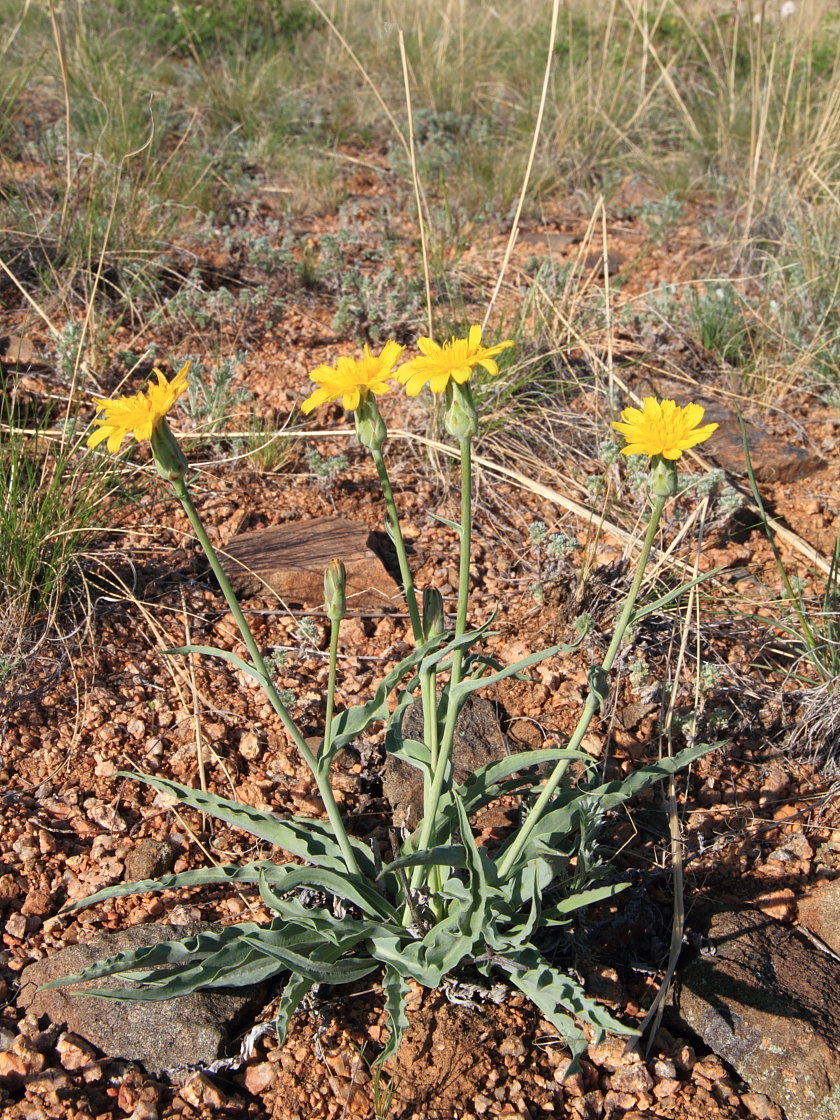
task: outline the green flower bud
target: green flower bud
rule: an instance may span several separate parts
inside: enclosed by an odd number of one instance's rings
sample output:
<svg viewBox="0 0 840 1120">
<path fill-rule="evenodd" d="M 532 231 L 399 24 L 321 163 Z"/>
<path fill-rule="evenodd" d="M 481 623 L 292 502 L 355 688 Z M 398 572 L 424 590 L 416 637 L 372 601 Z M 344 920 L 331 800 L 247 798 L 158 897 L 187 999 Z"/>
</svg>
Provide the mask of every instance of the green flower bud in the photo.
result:
<svg viewBox="0 0 840 1120">
<path fill-rule="evenodd" d="M 650 490 L 653 496 L 663 498 L 672 496 L 676 493 L 678 484 L 676 462 L 658 455 L 652 458 L 649 479 Z"/>
<path fill-rule="evenodd" d="M 362 446 L 372 450 L 380 451 L 387 437 L 387 430 L 380 413 L 374 396 L 368 392 L 363 392 L 358 406 L 354 411 L 355 425 L 357 437 Z"/>
<path fill-rule="evenodd" d="M 166 480 L 173 483 L 184 479 L 188 468 L 188 463 L 176 439 L 169 428 L 166 419 L 162 417 L 154 426 L 151 437 L 151 446 L 157 470 L 160 476 Z"/>
<path fill-rule="evenodd" d="M 339 623 L 346 615 L 346 570 L 344 565 L 339 559 L 333 559 L 325 572 L 324 583 L 326 613 L 332 623 Z"/>
<path fill-rule="evenodd" d="M 447 399 L 448 405 L 445 417 L 445 426 L 448 432 L 456 439 L 460 440 L 473 438 L 478 431 L 478 417 L 468 382 L 460 384 L 451 380 L 447 387 Z"/>
<path fill-rule="evenodd" d="M 432 587 L 424 589 L 422 609 L 422 622 L 424 637 L 428 640 L 439 637 L 444 631 L 445 625 L 443 597 L 437 588 Z"/>
</svg>

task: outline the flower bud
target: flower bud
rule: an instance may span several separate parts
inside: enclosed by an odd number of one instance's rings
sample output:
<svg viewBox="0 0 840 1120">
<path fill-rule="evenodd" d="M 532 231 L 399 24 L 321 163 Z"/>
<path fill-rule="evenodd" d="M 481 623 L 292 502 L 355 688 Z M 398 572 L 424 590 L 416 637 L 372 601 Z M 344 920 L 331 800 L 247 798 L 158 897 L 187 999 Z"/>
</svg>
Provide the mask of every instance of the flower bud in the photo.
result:
<svg viewBox="0 0 840 1120">
<path fill-rule="evenodd" d="M 354 413 L 356 433 L 360 444 L 369 449 L 380 451 L 387 437 L 387 430 L 373 395 L 368 392 L 363 392 L 359 404 Z"/>
<path fill-rule="evenodd" d="M 169 428 L 166 419 L 162 417 L 154 426 L 151 437 L 151 447 L 157 470 L 160 476 L 171 483 L 183 480 L 188 469 L 188 463 L 176 439 Z"/>
<path fill-rule="evenodd" d="M 468 383 L 459 384 L 451 380 L 447 388 L 447 397 L 448 405 L 445 417 L 445 426 L 448 432 L 455 438 L 459 440 L 470 439 L 474 437 L 478 429 L 478 419 L 476 409 Z"/>
<path fill-rule="evenodd" d="M 652 458 L 649 476 L 650 491 L 654 497 L 665 498 L 672 496 L 676 493 L 678 484 L 676 462 L 658 455 Z"/>
<path fill-rule="evenodd" d="M 346 616 L 346 570 L 344 565 L 339 559 L 333 559 L 325 572 L 324 583 L 326 613 L 333 624 L 339 622 Z"/>
<path fill-rule="evenodd" d="M 431 587 L 423 590 L 422 619 L 423 633 L 426 640 L 430 640 L 439 637 L 444 631 L 445 625 L 443 597 L 437 588 Z"/>
</svg>

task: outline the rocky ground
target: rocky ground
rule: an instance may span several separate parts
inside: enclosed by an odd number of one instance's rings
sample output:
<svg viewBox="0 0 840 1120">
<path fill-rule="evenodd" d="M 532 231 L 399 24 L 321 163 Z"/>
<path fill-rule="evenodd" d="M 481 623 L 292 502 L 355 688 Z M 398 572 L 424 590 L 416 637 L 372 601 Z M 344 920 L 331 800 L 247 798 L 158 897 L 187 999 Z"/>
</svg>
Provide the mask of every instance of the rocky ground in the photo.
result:
<svg viewBox="0 0 840 1120">
<path fill-rule="evenodd" d="M 722 744 L 677 783 L 685 873 L 686 938 L 671 997 L 649 1047 L 626 1052 L 621 1039 L 591 1045 L 579 1071 L 567 1076 L 568 1057 L 553 1031 L 520 996 L 506 992 L 497 1003 L 464 986 L 413 994 L 409 1030 L 397 1060 L 380 1076 L 373 1065 L 385 1032 L 381 993 L 374 982 L 318 991 L 278 1048 L 270 1030 L 273 990 L 233 1005 L 143 1009 L 139 1025 L 109 1003 L 31 1004 L 44 967 L 63 949 L 120 932 L 267 917 L 255 890 L 197 889 L 113 900 L 65 916 L 61 907 L 111 883 L 205 864 L 277 855 L 235 831 L 174 807 L 117 771 L 136 770 L 196 784 L 202 771 L 210 788 L 263 808 L 319 816 L 322 804 L 268 707 L 227 663 L 168 657 L 163 650 L 189 642 L 238 648 L 234 626 L 178 505 L 148 469 L 147 449 L 133 455 L 146 471 L 124 478 L 132 500 L 115 504 L 84 562 L 88 626 L 60 644 L 43 644 L 4 696 L 1 859 L 0 1112 L 11 1120 L 168 1120 L 227 1115 L 281 1120 L 381 1116 L 431 1118 L 517 1117 L 829 1120 L 839 1114 L 838 1007 L 840 822 L 831 757 L 837 746 L 837 681 L 819 687 L 794 636 L 779 629 L 778 582 L 767 539 L 752 515 L 734 408 L 746 408 L 762 497 L 783 528 L 782 556 L 819 594 L 834 544 L 838 507 L 837 411 L 800 392 L 759 411 L 700 349 L 641 324 L 615 333 L 609 386 L 603 338 L 567 355 L 575 374 L 543 389 L 539 410 L 478 443 L 473 617 L 500 606 L 490 652 L 504 662 L 575 634 L 576 619 L 588 614 L 592 624 L 578 652 L 537 666 L 531 682 L 506 682 L 490 692 L 480 738 L 496 737 L 504 749 L 556 743 L 575 723 L 590 663 L 603 652 L 628 576 L 626 560 L 641 506 L 616 466 L 603 466 L 596 449 L 609 435 L 604 390 L 700 398 L 722 430 L 684 470 L 702 474 L 719 467 L 744 501 L 721 500 L 722 483 L 703 505 L 701 568 L 721 567 L 690 626 L 684 673 L 676 683 L 677 746 L 690 734 Z M 279 462 L 265 466 L 229 433 L 202 440 L 183 413 L 174 418 L 194 469 L 194 500 L 216 544 L 234 554 L 241 536 L 283 527 L 304 544 L 313 518 L 341 519 L 342 532 L 361 532 L 359 591 L 342 631 L 339 697 L 356 703 L 406 650 L 407 620 L 397 601 L 375 473 L 335 407 L 289 437 Z M 557 953 L 619 1019 L 638 1024 L 655 996 L 667 960 L 673 909 L 670 838 L 662 793 L 611 816 L 604 843 L 633 882 L 617 906 L 585 914 Z M 452 463 L 406 433 L 430 433 L 424 406 L 393 396 L 382 405 L 394 435 L 389 461 L 420 587 L 435 584 L 451 603 L 457 577 L 453 533 L 428 515 L 458 516 Z M 285 593 L 255 583 L 241 599 L 262 648 L 275 652 L 279 685 L 295 691 L 294 712 L 310 735 L 323 717 L 326 628 L 318 593 L 275 541 L 268 565 Z M 673 669 L 683 618 L 672 613 L 637 628 L 610 705 L 584 744 L 607 774 L 620 774 L 655 757 L 661 747 L 661 681 Z M 281 321 L 253 332 L 239 377 L 266 417 L 282 425 L 307 391 L 309 369 L 355 347 L 331 329 L 331 303 L 315 291 L 288 302 Z M 629 272 L 622 299 L 656 281 L 688 277 L 703 246 L 688 228 L 638 258 L 639 232 L 616 220 L 606 269 L 575 215 L 558 213 L 526 231 L 515 265 L 525 276 L 530 258 L 593 259 L 594 285 Z M 391 822 L 380 737 L 375 733 L 338 760 L 335 780 L 342 810 L 356 836 L 383 839 Z M 56 374 L 36 331 L 5 362 L 34 401 L 51 393 Z M 693 564 L 700 522 L 696 496 L 679 499 L 665 533 L 676 550 L 657 565 Z M 536 521 L 582 545 L 570 558 L 551 557 L 532 532 Z M 502 230 L 470 267 L 491 273 L 505 239 Z M 528 426 L 551 438 L 558 457 L 529 449 Z M 221 276 L 235 268 L 219 246 L 203 251 Z M 161 338 L 174 363 L 191 347 Z M 22 336 L 23 307 L 10 335 Z"/>
</svg>

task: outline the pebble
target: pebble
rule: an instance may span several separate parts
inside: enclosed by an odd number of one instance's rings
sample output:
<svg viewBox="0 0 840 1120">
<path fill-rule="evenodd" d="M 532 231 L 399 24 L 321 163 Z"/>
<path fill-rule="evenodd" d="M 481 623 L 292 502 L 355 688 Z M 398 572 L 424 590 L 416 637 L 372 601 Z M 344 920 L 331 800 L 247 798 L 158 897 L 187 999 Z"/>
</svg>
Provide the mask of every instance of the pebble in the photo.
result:
<svg viewBox="0 0 840 1120">
<path fill-rule="evenodd" d="M 241 1078 L 244 1088 L 250 1093 L 256 1096 L 262 1093 L 272 1085 L 276 1078 L 277 1070 L 275 1064 L 266 1061 L 246 1066 Z"/>
<path fill-rule="evenodd" d="M 644 1063 L 637 1061 L 613 1073 L 610 1080 L 611 1089 L 627 1093 L 636 1093 L 645 1092 L 653 1086 L 654 1082 Z"/>
<path fill-rule="evenodd" d="M 207 1076 L 202 1073 L 197 1073 L 186 1082 L 180 1090 L 179 1095 L 186 1103 L 195 1107 L 225 1108 L 229 1103 L 227 1098 Z"/>
<path fill-rule="evenodd" d="M 70 1033 L 64 1033 L 59 1038 L 56 1044 L 56 1050 L 63 1068 L 72 1071 L 84 1068 L 96 1059 L 96 1049 L 80 1036 Z"/>
</svg>

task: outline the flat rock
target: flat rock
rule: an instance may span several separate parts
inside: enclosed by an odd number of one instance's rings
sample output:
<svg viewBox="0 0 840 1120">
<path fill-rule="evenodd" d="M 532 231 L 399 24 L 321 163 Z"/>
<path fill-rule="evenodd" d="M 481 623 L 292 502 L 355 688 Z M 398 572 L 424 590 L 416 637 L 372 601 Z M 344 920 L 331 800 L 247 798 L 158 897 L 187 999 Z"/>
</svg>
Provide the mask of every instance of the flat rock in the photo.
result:
<svg viewBox="0 0 840 1120">
<path fill-rule="evenodd" d="M 798 915 L 800 923 L 823 941 L 832 951 L 840 956 L 840 879 L 818 883 L 808 888 L 805 894 L 798 902 Z"/>
<path fill-rule="evenodd" d="M 184 1066 L 205 1065 L 227 1055 L 229 1042 L 240 1024 L 256 1015 L 265 1001 L 263 987 L 251 987 L 238 990 L 217 989 L 157 1002 L 136 1002 L 106 999 L 81 995 L 85 988 L 115 988 L 131 985 L 110 976 L 71 987 L 38 991 L 39 986 L 64 976 L 75 974 L 94 963 L 121 952 L 189 936 L 211 925 L 176 926 L 161 923 L 138 926 L 101 936 L 89 942 L 69 946 L 53 956 L 31 964 L 22 971 L 17 1005 L 35 1017 L 46 1016 L 52 1023 L 98 1048 L 110 1057 L 140 1062 L 152 1074 Z"/>
<path fill-rule="evenodd" d="M 680 985 L 675 1002 L 681 1018 L 720 1057 L 731 1064 L 752 1090 L 765 1094 L 783 1108 L 788 1120 L 836 1120 L 840 1114 L 840 1055 L 836 1047 L 840 1034 L 840 964 L 827 954 L 819 952 L 795 931 L 755 910 L 713 913 L 708 927 L 709 952 L 704 952 L 680 972 Z"/>
<path fill-rule="evenodd" d="M 347 604 L 349 610 L 400 606 L 403 602 L 401 590 L 371 547 L 372 534 L 364 524 L 337 517 L 322 517 L 303 522 L 296 522 L 243 533 L 231 539 L 220 556 L 222 565 L 237 594 L 248 596 L 270 588 L 285 602 L 315 607 L 324 602 L 324 572 L 334 558 L 344 562 L 347 574 Z"/>
</svg>

